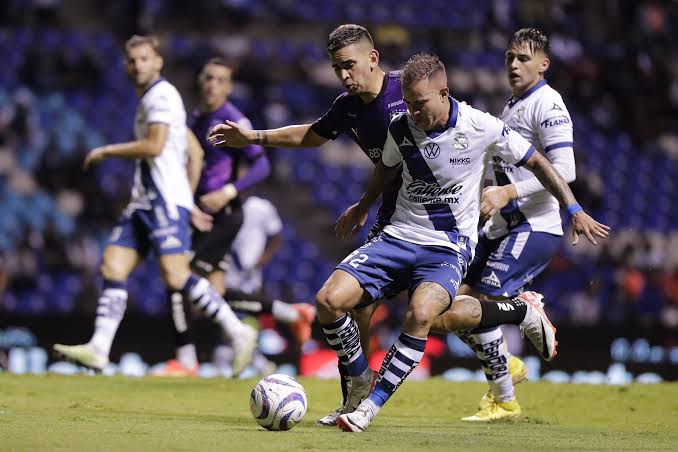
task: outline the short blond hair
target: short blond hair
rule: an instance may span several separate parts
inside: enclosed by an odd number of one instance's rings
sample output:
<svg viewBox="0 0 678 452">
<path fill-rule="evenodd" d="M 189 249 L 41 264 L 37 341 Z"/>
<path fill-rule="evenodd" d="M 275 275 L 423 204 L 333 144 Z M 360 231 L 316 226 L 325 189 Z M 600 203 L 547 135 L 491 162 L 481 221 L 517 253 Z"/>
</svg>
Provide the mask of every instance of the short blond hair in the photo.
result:
<svg viewBox="0 0 678 452">
<path fill-rule="evenodd" d="M 125 50 L 127 51 L 135 47 L 142 45 L 150 45 L 156 54 L 160 55 L 159 48 L 159 43 L 158 39 L 154 36 L 134 35 L 125 42 Z"/>
</svg>

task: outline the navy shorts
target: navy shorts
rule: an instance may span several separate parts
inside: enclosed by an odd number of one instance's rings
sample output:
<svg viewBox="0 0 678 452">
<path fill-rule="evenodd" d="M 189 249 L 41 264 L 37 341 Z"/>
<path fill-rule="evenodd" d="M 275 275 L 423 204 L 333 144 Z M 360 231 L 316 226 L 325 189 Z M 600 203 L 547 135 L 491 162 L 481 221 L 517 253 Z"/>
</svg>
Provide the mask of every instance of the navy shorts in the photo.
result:
<svg viewBox="0 0 678 452">
<path fill-rule="evenodd" d="M 532 280 L 544 270 L 559 247 L 562 237 L 544 232 L 522 231 L 511 231 L 507 235 L 494 239 L 490 239 L 481 231 L 473 260 L 469 268 L 464 282 L 475 288 L 482 294 L 493 297 L 504 297 L 511 298 L 519 295 Z"/>
<path fill-rule="evenodd" d="M 357 279 L 363 289 L 369 293 L 372 302 L 398 293 L 407 289 L 411 295 L 422 282 L 435 282 L 447 290 L 451 300 L 455 297 L 470 260 L 470 254 L 466 250 L 461 253 L 447 247 L 422 245 L 409 242 L 382 233 L 350 254 L 335 268 L 349 273 Z M 362 303 L 357 307 L 364 307 L 370 303 Z"/>
<path fill-rule="evenodd" d="M 189 210 L 176 206 L 168 206 L 163 203 L 157 203 L 150 209 L 127 209 L 123 214 L 113 229 L 108 241 L 108 245 L 113 245 L 135 249 L 140 255 L 145 256 L 151 249 L 157 256 L 186 253 L 190 248 L 191 241 L 190 214 Z"/>
</svg>

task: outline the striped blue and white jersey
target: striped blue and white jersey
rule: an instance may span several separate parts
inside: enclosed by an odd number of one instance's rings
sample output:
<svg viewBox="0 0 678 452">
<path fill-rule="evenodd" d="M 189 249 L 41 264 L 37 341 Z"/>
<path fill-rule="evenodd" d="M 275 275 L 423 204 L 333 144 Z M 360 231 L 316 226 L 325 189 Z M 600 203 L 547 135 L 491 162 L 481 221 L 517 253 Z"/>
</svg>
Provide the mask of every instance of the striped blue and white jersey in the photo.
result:
<svg viewBox="0 0 678 452">
<path fill-rule="evenodd" d="M 537 150 L 543 153 L 563 178 L 569 182 L 575 179 L 575 164 L 573 148 L 573 130 L 571 118 L 560 94 L 548 85 L 544 79 L 520 97 L 509 100 L 501 115 L 502 120 L 509 126 L 534 145 Z M 545 232 L 559 235 L 563 234 L 558 200 L 544 189 L 542 185 L 528 169 L 516 167 L 496 156 L 492 162 L 492 171 L 496 185 L 506 185 L 514 183 L 519 197 L 507 205 L 484 225 L 484 230 L 488 238 L 494 239 L 505 235 L 511 230 Z"/>
<path fill-rule="evenodd" d="M 383 230 L 388 234 L 402 240 L 423 245 L 438 245 L 448 247 L 457 251 L 472 250 L 477 242 L 477 229 L 479 217 L 481 191 L 488 162 L 494 156 L 519 167 L 526 162 L 535 150 L 530 143 L 496 117 L 475 109 L 463 102 L 450 98 L 450 113 L 448 122 L 443 129 L 427 133 L 416 125 L 408 114 L 402 114 L 395 117 L 390 125 L 382 157 L 383 164 L 390 167 L 403 163 L 402 182 L 391 223 Z"/>
<path fill-rule="evenodd" d="M 134 130 L 136 139 L 143 139 L 148 137 L 150 123 L 165 123 L 169 128 L 167 140 L 159 156 L 137 159 L 132 193 L 129 208 L 136 209 L 150 209 L 159 203 L 164 203 L 171 215 L 176 211 L 175 206 L 191 209 L 193 205 L 193 197 L 187 175 L 186 167 L 188 155 L 186 112 L 182 99 L 176 88 L 162 77 L 150 87 L 140 98 L 136 113 Z"/>
</svg>

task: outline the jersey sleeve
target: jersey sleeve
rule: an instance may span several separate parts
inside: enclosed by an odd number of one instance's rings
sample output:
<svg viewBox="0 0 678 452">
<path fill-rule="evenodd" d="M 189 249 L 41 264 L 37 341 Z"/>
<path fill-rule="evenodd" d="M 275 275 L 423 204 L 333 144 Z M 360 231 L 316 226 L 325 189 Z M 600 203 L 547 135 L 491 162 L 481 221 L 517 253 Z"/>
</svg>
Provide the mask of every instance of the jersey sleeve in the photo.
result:
<svg viewBox="0 0 678 452">
<path fill-rule="evenodd" d="M 536 105 L 532 115 L 532 129 L 538 131 L 539 140 L 542 145 L 545 156 L 563 179 L 569 183 L 575 180 L 576 172 L 573 144 L 573 130 L 571 118 L 560 95 L 554 92 L 553 95 L 546 96 Z M 544 186 L 534 177 L 514 183 L 519 199 L 544 190 Z"/>
<path fill-rule="evenodd" d="M 348 129 L 348 113 L 346 105 L 347 97 L 345 93 L 336 98 L 330 109 L 321 117 L 316 120 L 311 126 L 311 128 L 315 133 L 324 138 L 335 140 L 341 133 L 345 133 Z"/>
<path fill-rule="evenodd" d="M 550 151 L 561 149 L 573 149 L 573 127 L 570 115 L 561 97 L 557 92 L 553 91 L 551 95 L 545 96 L 535 107 L 532 126 L 534 130 L 538 130 L 539 139 L 547 156 Z"/>
<path fill-rule="evenodd" d="M 399 165 L 403 160 L 402 154 L 389 129 L 385 143 L 383 148 L 382 157 L 382 161 L 385 166 L 389 167 L 393 167 Z"/>
<path fill-rule="evenodd" d="M 486 131 L 490 138 L 490 147 L 492 152 L 500 157 L 507 162 L 517 166 L 522 166 L 532 155 L 536 151 L 533 145 L 528 141 L 498 118 L 485 113 L 486 117 Z"/>
<path fill-rule="evenodd" d="M 165 87 L 161 85 L 146 94 L 142 100 L 147 114 L 147 123 L 158 123 L 171 124 L 172 120 L 172 97 L 168 91 L 163 88 Z"/>
<path fill-rule="evenodd" d="M 280 233 L 283 227 L 281 219 L 276 208 L 271 202 L 266 200 L 262 207 L 264 207 L 265 211 L 264 218 L 265 219 L 264 224 L 265 231 L 267 236 L 270 237 Z"/>
</svg>

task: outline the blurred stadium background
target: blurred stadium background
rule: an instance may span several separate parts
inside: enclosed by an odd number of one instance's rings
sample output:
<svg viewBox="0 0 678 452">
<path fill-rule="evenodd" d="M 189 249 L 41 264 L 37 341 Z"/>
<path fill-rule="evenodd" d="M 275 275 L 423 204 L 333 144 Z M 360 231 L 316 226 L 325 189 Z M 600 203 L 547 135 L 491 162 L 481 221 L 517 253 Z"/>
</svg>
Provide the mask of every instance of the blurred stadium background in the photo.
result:
<svg viewBox="0 0 678 452">
<path fill-rule="evenodd" d="M 546 377 L 555 381 L 622 382 L 678 379 L 678 46 L 678 1 L 618 0 L 595 2 L 568 0 L 431 0 L 425 3 L 384 0 L 195 0 L 189 3 L 175 0 L 120 0 L 113 2 L 74 0 L 4 0 L 0 9 L 0 244 L 0 367 L 18 372 L 42 372 L 53 360 L 46 351 L 55 341 L 75 343 L 89 337 L 96 302 L 97 272 L 102 244 L 129 194 L 132 163 L 109 160 L 86 174 L 79 168 L 88 149 L 105 143 L 129 140 L 137 99 L 123 72 L 121 45 L 132 33 L 154 33 L 161 39 L 165 76 L 179 88 L 189 109 L 196 104 L 195 75 L 210 56 L 223 55 L 234 64 L 237 84 L 231 98 L 251 119 L 257 129 L 311 121 L 324 113 L 340 90 L 324 50 L 326 36 L 337 24 L 355 21 L 371 29 L 385 69 L 397 69 L 416 51 L 434 51 L 446 62 L 453 96 L 498 115 L 509 94 L 502 63 L 506 40 L 515 29 L 529 25 L 540 26 L 550 35 L 552 52 L 547 81 L 562 93 L 574 119 L 577 179 L 571 186 L 586 209 L 613 228 L 613 236 L 601 245 L 571 247 L 566 239 L 547 271 L 534 282 L 535 289 L 546 294 L 549 313 L 560 329 L 560 359 L 544 367 L 531 360 L 532 378 Z M 338 140 L 319 150 L 269 150 L 275 172 L 257 192 L 276 203 L 285 222 L 284 245 L 265 272 L 267 293 L 285 300 L 310 301 L 337 261 L 364 239 L 340 243 L 331 234 L 334 218 L 359 196 L 371 165 L 351 142 Z M 130 282 L 130 306 L 113 349 L 113 361 L 132 351 L 149 364 L 172 356 L 172 337 L 163 286 L 151 261 L 137 270 Z M 318 333 L 300 357 L 283 334 L 274 332 L 271 319 L 263 319 L 262 350 L 277 363 L 287 363 L 307 375 L 335 371 Z M 452 379 L 478 378 L 476 361 L 455 337 L 442 337 L 430 343 L 419 375 L 443 374 Z M 378 317 L 373 348 L 388 349 L 398 328 L 405 302 L 392 302 Z M 217 333 L 208 325 L 201 329 L 200 348 L 207 361 Z M 523 343 L 513 330 L 510 347 L 519 354 Z"/>
</svg>

